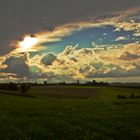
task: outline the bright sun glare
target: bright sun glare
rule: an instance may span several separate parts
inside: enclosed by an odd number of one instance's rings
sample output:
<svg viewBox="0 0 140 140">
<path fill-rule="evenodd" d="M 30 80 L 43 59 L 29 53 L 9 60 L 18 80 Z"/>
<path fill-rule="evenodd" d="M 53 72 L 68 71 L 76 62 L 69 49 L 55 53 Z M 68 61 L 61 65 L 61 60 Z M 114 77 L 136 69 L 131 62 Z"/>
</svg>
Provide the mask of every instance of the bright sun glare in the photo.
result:
<svg viewBox="0 0 140 140">
<path fill-rule="evenodd" d="M 38 43 L 38 39 L 35 37 L 28 36 L 26 37 L 25 37 L 23 41 L 19 42 L 19 45 L 22 50 L 23 51 L 27 51 L 31 49 L 33 48 L 31 47 L 33 47 Z"/>
</svg>

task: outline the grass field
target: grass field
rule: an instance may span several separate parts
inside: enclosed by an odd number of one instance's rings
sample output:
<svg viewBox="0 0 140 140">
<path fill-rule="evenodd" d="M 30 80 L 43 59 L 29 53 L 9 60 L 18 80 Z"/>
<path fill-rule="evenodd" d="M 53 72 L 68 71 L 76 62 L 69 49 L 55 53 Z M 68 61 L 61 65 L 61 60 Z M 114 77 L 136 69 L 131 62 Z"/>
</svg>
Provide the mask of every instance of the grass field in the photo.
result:
<svg viewBox="0 0 140 140">
<path fill-rule="evenodd" d="M 17 92 L 5 91 L 0 90 L 0 140 L 65 140 L 140 140 L 140 99 L 116 99 L 117 95 L 120 94 L 128 96 L 133 93 L 136 95 L 140 95 L 140 89 L 132 88 L 101 87 L 32 87 L 28 94 L 30 96 L 19 96 L 20 93 Z"/>
</svg>

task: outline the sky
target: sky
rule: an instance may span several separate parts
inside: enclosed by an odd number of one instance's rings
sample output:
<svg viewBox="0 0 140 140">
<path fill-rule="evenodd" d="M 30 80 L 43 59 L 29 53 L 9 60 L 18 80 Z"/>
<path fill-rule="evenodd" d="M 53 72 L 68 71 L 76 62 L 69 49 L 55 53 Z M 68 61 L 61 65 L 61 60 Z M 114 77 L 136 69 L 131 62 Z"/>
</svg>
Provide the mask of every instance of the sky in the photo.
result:
<svg viewBox="0 0 140 140">
<path fill-rule="evenodd" d="M 71 82 L 79 80 L 81 81 L 92 80 L 114 82 L 140 82 L 140 0 L 62 0 L 11 0 L 13 1 L 5 0 L 1 0 L 0 9 L 0 82 L 41 82 L 45 81 L 52 82 Z"/>
</svg>

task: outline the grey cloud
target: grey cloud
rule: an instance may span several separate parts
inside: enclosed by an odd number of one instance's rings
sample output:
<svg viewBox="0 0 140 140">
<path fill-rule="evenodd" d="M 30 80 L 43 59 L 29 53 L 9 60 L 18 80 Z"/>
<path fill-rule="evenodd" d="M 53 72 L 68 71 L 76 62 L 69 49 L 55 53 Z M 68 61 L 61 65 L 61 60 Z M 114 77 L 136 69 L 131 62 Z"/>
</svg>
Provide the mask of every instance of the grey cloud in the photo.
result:
<svg viewBox="0 0 140 140">
<path fill-rule="evenodd" d="M 128 52 L 124 52 L 120 57 L 120 59 L 129 61 L 130 60 L 134 60 L 140 58 L 140 55 L 134 54 L 127 51 Z"/>
<path fill-rule="evenodd" d="M 86 75 L 87 78 L 112 78 L 123 77 L 134 76 L 135 75 L 136 76 L 137 75 L 134 70 L 132 72 L 128 71 L 127 71 L 119 66 L 114 66 L 114 69 L 111 69 L 107 72 L 103 72 L 104 67 L 101 68 L 97 71 L 93 73 L 94 72 L 88 72 Z M 105 68 L 110 68 L 107 66 L 105 66 Z"/>
<path fill-rule="evenodd" d="M 52 64 L 56 59 L 57 58 L 54 54 L 50 53 L 46 55 L 42 58 L 41 62 L 46 65 L 52 65 Z"/>
<path fill-rule="evenodd" d="M 105 65 L 99 62 L 100 63 L 96 63 L 91 65 L 82 66 L 84 67 L 80 68 L 79 72 L 85 74 L 85 77 L 88 78 L 100 78 L 113 77 L 117 77 L 124 76 L 125 72 L 126 71 L 119 66 L 111 64 L 113 65 Z M 108 71 L 108 72 L 106 71 L 107 69 Z"/>
<path fill-rule="evenodd" d="M 29 76 L 29 69 L 27 65 L 26 65 L 24 61 L 25 61 L 24 58 L 20 57 L 21 58 L 16 58 L 12 57 L 8 59 L 5 61 L 5 64 L 9 67 L 5 68 L 7 69 L 1 70 L 3 72 L 17 74 L 18 78 L 19 77 Z"/>
<path fill-rule="evenodd" d="M 80 69 L 80 73 L 81 71 L 84 75 L 84 73 L 86 74 L 86 78 L 91 78 L 89 79 L 94 78 L 115 78 L 124 77 L 128 77 L 139 76 L 140 66 L 140 64 L 138 64 L 134 63 L 133 65 L 135 68 L 128 70 L 125 69 L 120 66 L 113 64 L 105 65 L 101 67 L 98 69 L 97 69 L 93 66 L 89 65 L 85 67 L 84 68 L 83 70 L 82 68 L 82 72 Z M 107 72 L 103 72 L 105 67 L 106 68 L 108 69 L 109 67 L 109 71 Z M 97 70 L 93 72 L 94 71 L 90 71 L 93 69 L 93 70 Z"/>
</svg>

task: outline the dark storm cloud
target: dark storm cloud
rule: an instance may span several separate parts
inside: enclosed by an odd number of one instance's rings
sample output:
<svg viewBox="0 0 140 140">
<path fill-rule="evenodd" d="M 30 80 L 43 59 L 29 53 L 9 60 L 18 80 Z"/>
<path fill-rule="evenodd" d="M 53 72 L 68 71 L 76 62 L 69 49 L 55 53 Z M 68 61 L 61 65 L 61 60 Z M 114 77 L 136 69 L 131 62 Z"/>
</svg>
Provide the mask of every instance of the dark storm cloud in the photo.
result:
<svg viewBox="0 0 140 140">
<path fill-rule="evenodd" d="M 46 65 L 52 65 L 52 64 L 56 59 L 57 58 L 54 54 L 50 53 L 46 55 L 42 58 L 41 62 Z"/>
<path fill-rule="evenodd" d="M 5 72 L 10 73 L 17 74 L 18 78 L 19 77 L 29 76 L 29 69 L 27 65 L 25 63 L 23 58 L 22 57 L 20 58 L 16 58 L 12 57 L 8 59 L 5 61 L 5 63 L 8 67 L 5 69 L 0 71 L 1 72 Z"/>
<path fill-rule="evenodd" d="M 85 0 L 32 0 L 1 0 L 0 7 L 0 54 L 4 54 L 13 49 L 9 47 L 10 40 L 14 40 L 21 36 L 27 33 L 32 33 L 43 30 L 53 30 L 54 27 L 62 24 L 69 23 L 74 21 L 87 20 L 91 18 L 96 18 L 105 14 L 113 14 L 113 12 L 124 10 L 132 7 L 139 6 L 140 6 L 140 1 L 138 0 Z"/>
</svg>

